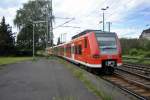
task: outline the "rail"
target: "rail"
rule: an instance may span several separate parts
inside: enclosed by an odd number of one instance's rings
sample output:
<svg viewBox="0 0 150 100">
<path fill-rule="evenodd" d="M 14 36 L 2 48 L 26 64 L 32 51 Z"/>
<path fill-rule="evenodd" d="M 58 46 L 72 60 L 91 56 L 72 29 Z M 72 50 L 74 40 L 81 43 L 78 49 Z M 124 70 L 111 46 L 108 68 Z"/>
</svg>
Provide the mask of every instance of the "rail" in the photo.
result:
<svg viewBox="0 0 150 100">
<path fill-rule="evenodd" d="M 142 100 L 146 100 L 150 99 L 150 92 L 149 94 L 150 88 L 150 78 L 145 77 L 138 74 L 133 73 L 126 71 L 122 69 L 119 69 L 117 68 L 114 74 L 115 75 L 109 76 L 105 76 L 102 78 L 110 82 L 111 82 L 111 83 L 116 85 L 123 90 L 135 96 L 139 99 Z"/>
<path fill-rule="evenodd" d="M 132 73 L 139 74 L 143 76 L 148 77 L 150 78 L 150 66 L 144 66 L 146 65 L 142 66 L 144 65 L 132 64 L 124 63 L 123 66 L 117 68 L 120 69 L 125 70 Z"/>
</svg>

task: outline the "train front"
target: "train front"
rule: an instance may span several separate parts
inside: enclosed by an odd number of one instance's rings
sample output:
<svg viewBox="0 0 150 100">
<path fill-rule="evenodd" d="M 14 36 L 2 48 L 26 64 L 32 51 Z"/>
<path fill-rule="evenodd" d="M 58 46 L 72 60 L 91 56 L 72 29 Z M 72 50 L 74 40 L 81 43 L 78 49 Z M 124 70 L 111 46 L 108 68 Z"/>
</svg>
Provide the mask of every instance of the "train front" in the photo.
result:
<svg viewBox="0 0 150 100">
<path fill-rule="evenodd" d="M 103 68 L 101 69 L 107 73 L 113 73 L 115 68 L 115 67 L 120 66 L 122 65 L 121 50 L 121 48 L 119 40 L 116 34 L 116 33 L 105 32 L 99 33 L 100 32 L 96 33 L 95 34 L 97 41 L 99 50 L 100 58 L 102 67 Z"/>
</svg>

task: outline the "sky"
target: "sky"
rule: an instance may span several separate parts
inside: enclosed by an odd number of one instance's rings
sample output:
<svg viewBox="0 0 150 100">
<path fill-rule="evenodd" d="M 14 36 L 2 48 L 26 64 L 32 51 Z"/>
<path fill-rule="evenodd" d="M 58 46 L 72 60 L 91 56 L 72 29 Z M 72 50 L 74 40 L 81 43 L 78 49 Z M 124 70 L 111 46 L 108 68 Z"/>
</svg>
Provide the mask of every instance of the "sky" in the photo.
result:
<svg viewBox="0 0 150 100">
<path fill-rule="evenodd" d="M 66 36 L 68 42 L 72 36 L 86 29 L 98 29 L 102 30 L 102 23 L 99 22 L 102 21 L 102 13 L 103 13 L 101 9 L 104 8 L 109 7 L 105 12 L 105 22 L 111 22 L 111 30 L 112 32 L 116 32 L 121 39 L 121 37 L 132 38 L 138 38 L 142 31 L 150 27 L 150 0 L 53 0 L 53 13 L 56 19 L 55 20 L 53 24 L 54 28 L 54 39 L 55 43 L 57 42 L 57 38 L 62 34 L 67 33 Z M 1 19 L 3 15 L 4 16 L 6 17 L 7 24 L 8 23 L 12 26 L 13 26 L 13 32 L 18 32 L 17 28 L 13 25 L 13 20 L 15 18 L 16 12 L 19 9 L 23 6 L 23 4 L 28 2 L 30 0 L 3 0 L 1 1 L 0 2 L 0 17 Z M 56 28 L 56 27 L 65 22 L 69 20 L 67 19 L 61 19 L 58 17 L 65 18 L 75 18 L 74 20 L 69 23 L 68 23 L 64 26 L 70 26 L 79 27 L 77 28 L 71 28 L 62 27 Z M 108 31 L 108 24 L 105 24 L 105 31 Z"/>
</svg>

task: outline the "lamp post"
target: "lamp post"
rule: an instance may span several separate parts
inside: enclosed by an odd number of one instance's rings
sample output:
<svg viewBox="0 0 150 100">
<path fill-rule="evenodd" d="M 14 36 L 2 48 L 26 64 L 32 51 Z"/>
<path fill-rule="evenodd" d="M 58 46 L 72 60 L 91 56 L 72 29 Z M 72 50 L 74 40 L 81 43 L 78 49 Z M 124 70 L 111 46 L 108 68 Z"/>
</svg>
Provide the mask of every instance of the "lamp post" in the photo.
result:
<svg viewBox="0 0 150 100">
<path fill-rule="evenodd" d="M 105 18 L 104 20 L 105 15 L 104 11 L 108 9 L 109 7 L 108 6 L 105 8 L 100 9 L 103 11 L 103 32 L 105 29 L 105 20 L 104 22 Z"/>
<path fill-rule="evenodd" d="M 33 59 L 35 56 L 35 50 L 34 37 L 34 26 L 35 26 L 33 22 Z"/>
</svg>

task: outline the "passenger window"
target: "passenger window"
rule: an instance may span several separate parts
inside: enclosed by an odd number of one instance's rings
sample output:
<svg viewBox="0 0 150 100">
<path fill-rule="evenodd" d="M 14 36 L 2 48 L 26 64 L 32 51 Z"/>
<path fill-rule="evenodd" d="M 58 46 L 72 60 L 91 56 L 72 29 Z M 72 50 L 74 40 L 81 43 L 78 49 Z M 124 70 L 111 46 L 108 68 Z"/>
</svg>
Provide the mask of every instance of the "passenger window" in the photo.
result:
<svg viewBox="0 0 150 100">
<path fill-rule="evenodd" d="M 84 41 L 84 45 L 86 49 L 87 47 L 87 38 L 85 36 Z"/>
<path fill-rule="evenodd" d="M 82 53 L 82 46 L 80 45 L 76 45 L 78 46 L 74 46 L 74 53 L 77 54 L 81 55 Z"/>
<path fill-rule="evenodd" d="M 82 53 L 82 46 L 80 44 L 78 47 L 78 54 L 81 55 Z"/>
</svg>

